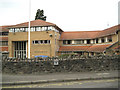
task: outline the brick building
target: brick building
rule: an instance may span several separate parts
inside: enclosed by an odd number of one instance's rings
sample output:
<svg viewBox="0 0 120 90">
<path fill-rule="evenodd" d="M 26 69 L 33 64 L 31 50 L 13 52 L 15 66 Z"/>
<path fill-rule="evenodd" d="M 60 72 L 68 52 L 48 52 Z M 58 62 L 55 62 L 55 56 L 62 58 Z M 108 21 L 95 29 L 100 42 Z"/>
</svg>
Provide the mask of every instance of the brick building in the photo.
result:
<svg viewBox="0 0 120 90">
<path fill-rule="evenodd" d="M 120 33 L 117 33 L 119 29 L 120 25 L 116 25 L 116 26 L 111 27 L 104 30 L 98 31 L 84 31 L 68 32 L 63 32 L 61 35 L 60 42 L 60 46 L 59 53 L 76 53 L 82 55 L 89 55 L 104 54 L 111 54 L 111 52 L 117 54 L 119 54 L 118 50 L 117 52 L 112 52 L 116 49 L 114 48 L 119 46 L 118 43 L 118 34 L 120 34 Z"/>
<path fill-rule="evenodd" d="M 31 28 L 30 45 L 30 50 L 31 50 L 30 54 L 31 56 L 29 57 L 33 57 L 39 55 L 45 55 L 51 57 L 55 57 L 57 53 L 57 51 L 59 48 L 59 41 L 60 35 L 63 31 L 56 25 L 52 23 L 46 22 L 42 20 L 33 20 L 35 21 L 31 21 Z M 9 32 L 9 37 L 8 41 L 9 47 L 9 57 L 24 58 L 26 58 L 28 55 L 28 22 L 24 22 L 26 23 L 23 23 L 11 26 L 10 28 L 9 26 L 10 31 Z"/>
<path fill-rule="evenodd" d="M 77 31 L 65 32 L 55 24 L 41 20 L 33 20 L 35 21 L 31 21 L 31 30 L 30 45 L 31 55 L 30 57 L 32 58 L 38 55 L 46 55 L 50 57 L 54 57 L 63 54 L 74 54 L 72 53 L 79 55 L 87 55 L 106 54 L 110 54 L 108 55 L 115 54 L 120 54 L 120 39 L 119 41 L 120 35 L 120 31 L 119 29 L 120 25 L 118 25 L 108 28 L 104 30 L 98 31 Z M 9 57 L 24 58 L 26 58 L 28 55 L 28 22 L 24 22 L 26 23 L 16 24 L 18 25 L 4 26 L 8 28 L 5 29 L 5 28 L 2 29 L 4 32 L 9 29 L 9 33 L 8 37 L 6 36 L 8 39 L 8 48 L 7 46 L 9 53 Z M 2 51 L 4 47 L 5 48 L 6 47 L 2 46 Z M 4 38 L 4 36 L 0 37 L 3 38 Z M 7 39 L 6 40 L 7 42 Z"/>
<path fill-rule="evenodd" d="M 0 53 L 4 56 L 8 56 L 9 52 L 8 54 L 8 37 L 9 29 L 7 27 L 9 26 L 0 26 Z"/>
</svg>

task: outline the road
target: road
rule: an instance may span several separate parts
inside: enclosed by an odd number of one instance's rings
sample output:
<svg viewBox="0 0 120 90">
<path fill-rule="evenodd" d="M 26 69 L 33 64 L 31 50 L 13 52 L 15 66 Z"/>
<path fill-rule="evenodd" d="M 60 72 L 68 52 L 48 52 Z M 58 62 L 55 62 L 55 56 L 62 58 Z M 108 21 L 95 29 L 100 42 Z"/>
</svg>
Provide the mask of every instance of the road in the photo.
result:
<svg viewBox="0 0 120 90">
<path fill-rule="evenodd" d="M 38 84 L 23 85 L 8 86 L 3 86 L 3 88 L 118 88 L 118 79 L 109 79 L 105 80 L 93 80 L 79 81 L 65 82 L 50 83 Z"/>
</svg>

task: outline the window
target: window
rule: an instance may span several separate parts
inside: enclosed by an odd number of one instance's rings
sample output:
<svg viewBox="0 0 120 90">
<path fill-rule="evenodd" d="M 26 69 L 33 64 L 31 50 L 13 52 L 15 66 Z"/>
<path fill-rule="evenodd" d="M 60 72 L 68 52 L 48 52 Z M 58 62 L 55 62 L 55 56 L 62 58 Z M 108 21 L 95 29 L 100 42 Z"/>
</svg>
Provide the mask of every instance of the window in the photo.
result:
<svg viewBox="0 0 120 90">
<path fill-rule="evenodd" d="M 43 44 L 43 40 L 40 40 L 40 43 Z"/>
<path fill-rule="evenodd" d="M 98 37 L 96 40 L 96 43 L 98 43 Z"/>
<path fill-rule="evenodd" d="M 63 44 L 71 44 L 73 42 L 70 40 L 63 40 Z"/>
<path fill-rule="evenodd" d="M 105 41 L 105 39 L 103 38 L 101 38 L 101 42 L 104 43 Z"/>
<path fill-rule="evenodd" d="M 84 44 L 84 40 L 81 40 L 81 44 Z"/>
<path fill-rule="evenodd" d="M 26 33 L 28 30 L 28 28 L 25 28 Z"/>
<path fill-rule="evenodd" d="M 81 44 L 81 40 L 75 40 L 75 44 Z"/>
<path fill-rule="evenodd" d="M 69 43 L 67 44 L 71 44 L 72 41 L 70 40 L 66 41 Z"/>
<path fill-rule="evenodd" d="M 31 42 L 33 43 L 31 44 L 50 44 L 50 40 L 35 40 Z"/>
<path fill-rule="evenodd" d="M 9 32 L 13 32 L 13 29 L 10 29 Z"/>
<path fill-rule="evenodd" d="M 35 31 L 35 27 L 31 27 L 31 31 Z"/>
<path fill-rule="evenodd" d="M 23 32 L 26 32 L 26 28 L 23 28 Z"/>
<path fill-rule="evenodd" d="M 47 40 L 44 40 L 45 45 L 47 42 Z"/>
<path fill-rule="evenodd" d="M 52 30 L 55 30 L 54 26 L 53 28 L 52 26 Z"/>
<path fill-rule="evenodd" d="M 67 44 L 65 39 L 64 41 L 63 39 L 63 44 Z"/>
<path fill-rule="evenodd" d="M 45 27 L 45 31 L 49 30 L 48 29 L 48 27 Z"/>
<path fill-rule="evenodd" d="M 0 41 L 0 46 L 8 46 L 8 41 Z"/>
<path fill-rule="evenodd" d="M 93 39 L 93 44 L 95 44 L 95 39 Z"/>
<path fill-rule="evenodd" d="M 35 39 L 35 44 L 39 44 L 40 43 L 36 40 Z"/>
<path fill-rule="evenodd" d="M 4 36 L 8 35 L 8 32 L 0 32 L 0 35 Z"/>
<path fill-rule="evenodd" d="M 94 52 L 91 52 L 92 57 L 94 54 Z"/>
<path fill-rule="evenodd" d="M 52 26 L 50 26 L 49 25 L 48 30 L 52 30 Z"/>
<path fill-rule="evenodd" d="M 34 31 L 34 28 L 32 26 L 31 31 Z"/>
<path fill-rule="evenodd" d="M 19 28 L 17 28 L 16 27 L 15 32 L 19 32 Z"/>
<path fill-rule="evenodd" d="M 35 44 L 35 41 L 32 41 L 32 44 Z"/>
<path fill-rule="evenodd" d="M 112 36 L 108 36 L 108 42 L 112 42 Z"/>
<path fill-rule="evenodd" d="M 90 40 L 87 40 L 87 44 L 90 44 Z"/>
<path fill-rule="evenodd" d="M 0 41 L 0 46 L 2 46 L 2 41 Z"/>
<path fill-rule="evenodd" d="M 20 30 L 21 33 L 23 31 L 21 27 Z"/>
<path fill-rule="evenodd" d="M 50 44 L 50 40 L 48 40 L 49 45 Z"/>
<path fill-rule="evenodd" d="M 42 27 L 42 31 L 45 31 L 45 27 Z"/>
</svg>

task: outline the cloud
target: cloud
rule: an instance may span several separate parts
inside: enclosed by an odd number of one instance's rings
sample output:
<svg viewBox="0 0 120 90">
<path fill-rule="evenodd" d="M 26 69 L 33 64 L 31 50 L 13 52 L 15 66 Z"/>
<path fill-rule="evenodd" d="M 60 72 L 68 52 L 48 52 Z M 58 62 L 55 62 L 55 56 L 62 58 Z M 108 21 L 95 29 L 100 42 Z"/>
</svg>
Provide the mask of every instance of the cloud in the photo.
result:
<svg viewBox="0 0 120 90">
<path fill-rule="evenodd" d="M 47 21 L 50 22 L 57 24 L 59 27 L 66 31 L 67 30 L 97 30 L 101 29 L 106 28 L 108 23 L 112 26 L 117 24 L 118 20 L 117 18 L 118 12 L 117 8 L 118 0 L 31 0 L 31 20 L 34 20 L 37 9 L 43 9 L 44 11 L 44 15 L 47 16 Z M 0 25 L 7 25 L 16 24 L 28 21 L 29 13 L 29 0 L 0 0 L 0 9 L 1 15 L 0 20 L 3 22 L 0 22 Z"/>
<path fill-rule="evenodd" d="M 20 6 L 20 3 L 18 1 L 20 0 L 0 0 L 0 8 L 5 9 L 18 7 Z"/>
</svg>

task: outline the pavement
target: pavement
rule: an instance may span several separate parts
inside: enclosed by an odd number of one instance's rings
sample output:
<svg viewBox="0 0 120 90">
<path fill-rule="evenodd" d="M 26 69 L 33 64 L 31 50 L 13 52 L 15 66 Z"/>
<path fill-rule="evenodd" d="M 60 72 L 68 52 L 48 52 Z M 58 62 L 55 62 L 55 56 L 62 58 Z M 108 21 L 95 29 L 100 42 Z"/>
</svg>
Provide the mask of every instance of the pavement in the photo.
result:
<svg viewBox="0 0 120 90">
<path fill-rule="evenodd" d="M 43 83 L 58 82 L 63 82 L 72 81 L 76 81 L 91 80 L 96 80 L 105 79 L 109 79 L 120 78 L 118 75 L 118 71 L 103 71 L 99 72 L 78 72 L 74 73 L 76 72 L 72 73 L 74 72 L 64 73 L 55 73 L 41 74 L 37 75 L 39 74 L 31 74 L 19 75 L 21 74 L 14 75 L 2 74 L 2 82 L 0 82 L 0 84 L 5 85 L 18 85 L 33 84 Z"/>
</svg>

